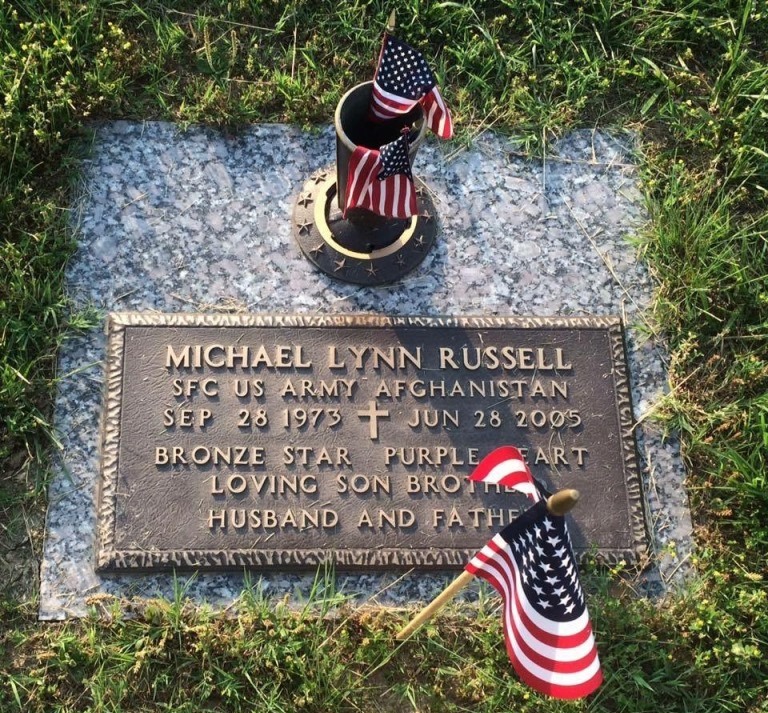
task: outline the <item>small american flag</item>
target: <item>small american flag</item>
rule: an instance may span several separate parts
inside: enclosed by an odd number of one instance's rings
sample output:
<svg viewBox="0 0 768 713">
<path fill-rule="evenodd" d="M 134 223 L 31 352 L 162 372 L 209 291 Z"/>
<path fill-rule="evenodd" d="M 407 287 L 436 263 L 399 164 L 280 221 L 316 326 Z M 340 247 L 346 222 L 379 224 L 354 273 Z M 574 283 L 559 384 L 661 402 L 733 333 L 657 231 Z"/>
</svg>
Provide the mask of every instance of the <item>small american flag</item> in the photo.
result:
<svg viewBox="0 0 768 713">
<path fill-rule="evenodd" d="M 412 178 L 408 152 L 408 133 L 406 130 L 398 139 L 385 145 L 379 150 L 357 146 L 349 160 L 344 215 L 349 208 L 362 207 L 382 216 L 398 218 L 406 218 L 417 214 L 416 193 Z"/>
<path fill-rule="evenodd" d="M 540 500 L 541 496 L 529 469 L 518 449 L 511 446 L 503 446 L 496 449 L 486 456 L 478 465 L 470 477 L 470 481 L 481 482 L 513 488 L 527 495 L 534 503 Z"/>
<path fill-rule="evenodd" d="M 492 539 L 466 566 L 467 571 L 488 581 L 499 593 L 503 600 L 502 622 L 507 651 L 512 664 L 522 681 L 539 692 L 563 699 L 581 698 L 593 692 L 602 683 L 602 674 L 592 630 L 564 517 L 551 514 L 542 498 Z"/>
<path fill-rule="evenodd" d="M 374 79 L 371 106 L 371 113 L 376 120 L 388 120 L 409 112 L 417 103 L 421 103 L 428 127 L 441 138 L 448 139 L 452 137 L 453 131 L 451 115 L 437 88 L 435 77 L 422 54 L 405 43 L 387 34 L 385 37 L 376 73 Z"/>
</svg>

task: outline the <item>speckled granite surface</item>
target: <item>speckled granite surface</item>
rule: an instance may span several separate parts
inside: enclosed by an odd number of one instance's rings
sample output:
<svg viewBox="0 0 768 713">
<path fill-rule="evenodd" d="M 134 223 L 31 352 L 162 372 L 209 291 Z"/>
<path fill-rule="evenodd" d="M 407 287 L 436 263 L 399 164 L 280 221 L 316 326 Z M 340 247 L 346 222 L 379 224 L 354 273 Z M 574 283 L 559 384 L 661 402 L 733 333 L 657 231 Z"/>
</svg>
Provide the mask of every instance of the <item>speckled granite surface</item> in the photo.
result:
<svg viewBox="0 0 768 713">
<path fill-rule="evenodd" d="M 250 312 L 545 315 L 620 314 L 628 326 L 628 350 L 639 447 L 647 494 L 655 563 L 637 583 L 639 592 L 656 596 L 682 577 L 690 548 L 691 526 L 680 459 L 675 441 L 664 442 L 645 419 L 666 389 L 664 346 L 649 334 L 643 315 L 651 297 L 652 281 L 627 241 L 645 220 L 628 138 L 585 131 L 572 134 L 555 145 L 556 156 L 543 163 L 523 160 L 506 139 L 485 133 L 467 151 L 431 142 L 417 156 L 413 170 L 433 189 L 443 231 L 436 247 L 417 270 L 395 285 L 369 289 L 335 282 L 312 269 L 299 252 L 290 233 L 293 199 L 310 173 L 334 162 L 334 139 L 331 127 L 314 134 L 279 125 L 257 126 L 233 138 L 203 128 L 183 132 L 171 124 L 116 122 L 97 127 L 91 158 L 85 161 L 82 190 L 73 212 L 80 247 L 68 270 L 68 287 L 77 307 L 94 307 L 103 312 L 132 310 L 183 311 L 245 310 Z M 55 620 L 84 614 L 93 595 L 172 596 L 174 581 L 171 575 L 98 576 L 93 571 L 96 487 L 104 337 L 101 328 L 69 339 L 61 350 L 56 422 L 63 447 L 51 491 L 42 572 L 40 618 Z M 357 599 L 391 606 L 431 599 L 455 574 L 393 573 L 338 576 L 337 588 Z M 242 574 L 197 574 L 186 590 L 192 599 L 226 607 L 242 589 Z M 279 573 L 265 575 L 254 584 L 268 594 L 301 596 L 309 591 L 314 576 Z"/>
</svg>

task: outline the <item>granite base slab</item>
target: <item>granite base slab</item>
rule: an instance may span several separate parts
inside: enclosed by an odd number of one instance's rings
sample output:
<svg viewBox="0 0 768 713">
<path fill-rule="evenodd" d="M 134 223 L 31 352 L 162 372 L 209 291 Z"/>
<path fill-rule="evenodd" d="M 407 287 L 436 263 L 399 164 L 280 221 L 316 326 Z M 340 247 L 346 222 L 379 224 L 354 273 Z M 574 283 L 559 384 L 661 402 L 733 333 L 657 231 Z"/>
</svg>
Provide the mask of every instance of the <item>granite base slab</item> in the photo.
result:
<svg viewBox="0 0 768 713">
<path fill-rule="evenodd" d="M 184 131 L 169 123 L 111 122 L 94 127 L 94 143 L 83 168 L 81 189 L 73 206 L 73 221 L 79 247 L 67 270 L 67 285 L 75 309 L 110 311 L 324 313 L 379 313 L 395 315 L 621 315 L 627 326 L 628 354 L 638 442 L 652 539 L 653 563 L 636 582 L 639 593 L 657 597 L 683 579 L 692 544 L 682 462 L 675 439 L 664 440 L 648 418 L 667 390 L 665 345 L 646 320 L 654 284 L 629 241 L 646 221 L 633 156 L 632 136 L 578 131 L 559 141 L 546 161 L 530 161 L 518 155 L 512 141 L 486 132 L 467 149 L 431 142 L 418 154 L 413 171 L 429 184 L 441 221 L 437 245 L 415 271 L 396 284 L 372 288 L 336 282 L 311 267 L 292 240 L 291 214 L 296 195 L 309 174 L 334 163 L 334 134 L 330 127 L 312 133 L 281 125 L 255 126 L 234 137 L 201 127 Z M 94 571 L 99 430 L 105 343 L 102 327 L 72 337 L 61 347 L 55 420 L 62 447 L 51 487 L 41 579 L 40 619 L 53 620 L 86 615 L 92 597 L 172 597 L 177 583 L 171 575 L 97 575 Z M 431 600 L 456 574 L 384 572 L 348 575 L 337 573 L 336 588 L 356 601 L 395 606 Z M 186 584 L 187 597 L 217 607 L 230 606 L 247 581 L 266 595 L 304 597 L 311 591 L 314 574 L 272 573 L 199 573 Z M 476 597 L 477 586 L 464 596 Z"/>
</svg>

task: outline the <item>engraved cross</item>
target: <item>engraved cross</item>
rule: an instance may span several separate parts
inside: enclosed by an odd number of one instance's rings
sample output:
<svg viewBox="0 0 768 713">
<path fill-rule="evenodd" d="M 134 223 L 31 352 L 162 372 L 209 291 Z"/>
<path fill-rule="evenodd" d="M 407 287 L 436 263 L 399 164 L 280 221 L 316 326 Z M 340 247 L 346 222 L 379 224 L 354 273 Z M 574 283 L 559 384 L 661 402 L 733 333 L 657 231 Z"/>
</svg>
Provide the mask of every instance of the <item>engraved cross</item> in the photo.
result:
<svg viewBox="0 0 768 713">
<path fill-rule="evenodd" d="M 389 410 L 378 410 L 376 407 L 376 400 L 369 400 L 368 410 L 358 410 L 357 413 L 360 419 L 366 418 L 370 420 L 370 437 L 373 441 L 378 439 L 378 418 L 389 418 Z"/>
</svg>

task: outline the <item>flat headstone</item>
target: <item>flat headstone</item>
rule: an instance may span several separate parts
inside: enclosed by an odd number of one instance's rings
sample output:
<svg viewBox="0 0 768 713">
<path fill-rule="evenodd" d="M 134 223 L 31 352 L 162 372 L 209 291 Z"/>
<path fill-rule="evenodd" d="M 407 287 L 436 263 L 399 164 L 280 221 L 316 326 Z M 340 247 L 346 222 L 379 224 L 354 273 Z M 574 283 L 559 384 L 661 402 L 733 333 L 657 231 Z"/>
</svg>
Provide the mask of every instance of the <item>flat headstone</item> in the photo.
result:
<svg viewBox="0 0 768 713">
<path fill-rule="evenodd" d="M 560 141 L 546 162 L 522 159 L 508 139 L 484 133 L 467 151 L 430 143 L 418 154 L 413 170 L 430 186 L 440 218 L 440 235 L 436 247 L 413 273 L 392 286 L 370 288 L 338 283 L 313 270 L 292 240 L 292 203 L 308 175 L 334 162 L 334 138 L 330 128 L 313 134 L 282 126 L 257 126 L 233 138 L 203 128 L 182 132 L 171 124 L 115 122 L 96 127 L 92 153 L 84 162 L 83 184 L 73 212 L 79 248 L 68 269 L 68 290 L 76 306 L 114 312 L 294 314 L 312 316 L 349 314 L 500 317 L 620 318 L 626 326 L 627 360 L 634 408 L 630 429 L 636 437 L 654 563 L 637 585 L 648 594 L 659 594 L 683 572 L 690 547 L 691 526 L 683 485 L 684 473 L 675 441 L 663 441 L 648 417 L 666 389 L 664 346 L 645 320 L 653 285 L 628 240 L 645 221 L 631 150 L 631 137 L 580 131 Z M 100 467 L 100 421 L 104 392 L 105 330 L 95 329 L 66 342 L 60 356 L 61 381 L 56 407 L 56 425 L 63 445 L 51 490 L 42 575 L 40 617 L 49 620 L 83 615 L 94 595 L 172 596 L 175 578 L 170 573 L 130 574 L 97 573 L 97 485 Z M 339 575 L 338 588 L 360 599 L 391 605 L 430 598 L 454 575 L 370 571 Z M 186 586 L 194 600 L 225 606 L 243 589 L 243 573 L 202 571 Z M 250 576 L 267 595 L 310 591 L 314 573 L 256 570 Z"/>
<path fill-rule="evenodd" d="M 501 443 L 515 443 L 547 492 L 576 487 L 585 506 L 572 514 L 569 528 L 576 553 L 595 556 L 612 565 L 622 561 L 635 564 L 647 558 L 647 529 L 637 460 L 621 321 L 614 317 L 422 317 L 113 313 L 109 316 L 98 525 L 98 571 L 198 569 L 301 569 L 331 563 L 342 569 L 462 568 L 499 528 L 512 522 L 530 503 L 525 495 L 498 485 L 473 483 L 466 478 Z"/>
</svg>

